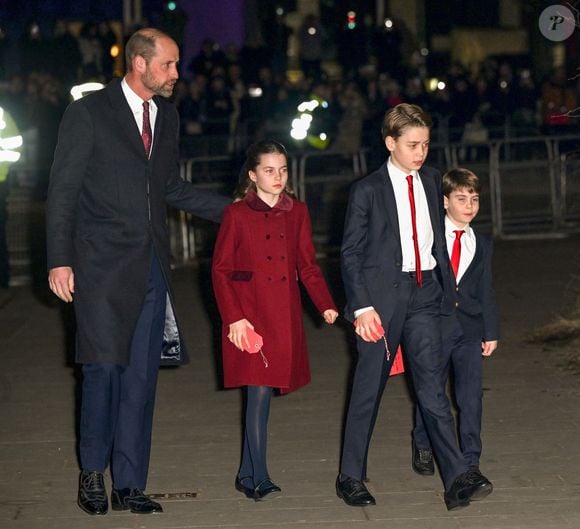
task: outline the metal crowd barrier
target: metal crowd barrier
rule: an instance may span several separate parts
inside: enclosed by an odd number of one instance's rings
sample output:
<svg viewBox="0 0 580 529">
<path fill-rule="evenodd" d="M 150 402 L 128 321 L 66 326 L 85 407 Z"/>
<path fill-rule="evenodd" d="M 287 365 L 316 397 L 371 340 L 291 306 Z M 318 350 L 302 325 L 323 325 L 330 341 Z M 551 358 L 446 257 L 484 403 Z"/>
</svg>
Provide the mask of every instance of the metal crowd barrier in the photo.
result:
<svg viewBox="0 0 580 529">
<path fill-rule="evenodd" d="M 432 143 L 427 163 L 445 171 L 456 166 L 464 166 L 474 171 L 481 179 L 483 186 L 481 211 L 476 222 L 478 227 L 499 239 L 560 237 L 580 232 L 580 135 L 564 136 L 540 136 L 517 138 L 503 138 L 480 143 Z M 310 152 L 290 156 L 290 181 L 299 198 L 308 203 L 312 219 L 314 240 L 321 254 L 337 251 L 341 243 L 344 215 L 351 183 L 376 167 L 369 167 L 369 150 L 364 149 L 348 155 L 330 151 Z M 37 170 L 27 159 L 17 169 L 18 175 L 8 197 L 8 241 L 15 285 L 30 280 L 30 268 L 34 268 L 33 255 L 40 255 L 41 244 L 34 241 L 43 217 L 43 203 L 39 203 L 33 192 Z M 170 211 L 169 222 L 173 263 L 177 266 L 189 263 L 199 256 L 210 255 L 218 228 L 216 224 L 203 221 L 183 212 Z M 225 156 L 200 156 L 184 160 L 180 164 L 181 176 L 197 187 L 232 196 L 243 160 L 238 154 Z"/>
</svg>

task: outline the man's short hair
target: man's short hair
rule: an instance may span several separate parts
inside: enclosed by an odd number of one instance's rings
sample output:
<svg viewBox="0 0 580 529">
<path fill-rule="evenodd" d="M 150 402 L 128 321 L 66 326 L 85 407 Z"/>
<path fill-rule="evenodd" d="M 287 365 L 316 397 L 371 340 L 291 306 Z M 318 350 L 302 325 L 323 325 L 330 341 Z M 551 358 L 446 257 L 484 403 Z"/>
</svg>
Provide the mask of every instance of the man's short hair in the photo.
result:
<svg viewBox="0 0 580 529">
<path fill-rule="evenodd" d="M 133 33 L 127 42 L 125 48 L 125 52 L 126 68 L 128 72 L 132 71 L 132 60 L 137 56 L 143 57 L 148 65 L 156 52 L 156 40 L 160 38 L 167 38 L 172 39 L 168 35 L 161 31 L 153 28 L 144 28 Z"/>
</svg>

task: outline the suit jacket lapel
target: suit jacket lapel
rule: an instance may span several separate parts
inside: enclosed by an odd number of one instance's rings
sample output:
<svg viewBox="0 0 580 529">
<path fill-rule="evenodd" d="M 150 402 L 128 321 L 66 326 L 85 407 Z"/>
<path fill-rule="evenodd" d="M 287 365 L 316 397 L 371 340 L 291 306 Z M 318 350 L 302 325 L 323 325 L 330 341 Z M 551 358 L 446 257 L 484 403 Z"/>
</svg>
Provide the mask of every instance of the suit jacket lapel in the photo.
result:
<svg viewBox="0 0 580 529">
<path fill-rule="evenodd" d="M 115 118 L 117 120 L 119 127 L 127 137 L 127 143 L 140 155 L 146 157 L 145 151 L 140 133 L 135 118 L 123 93 L 120 80 L 114 80 L 107 85 L 106 89 L 108 93 L 109 99 L 114 110 Z"/>
<path fill-rule="evenodd" d="M 382 171 L 384 178 L 382 195 L 385 202 L 385 209 L 388 219 L 388 223 L 394 227 L 394 232 L 400 235 L 400 229 L 398 219 L 398 214 L 395 195 L 390 175 L 387 168 L 386 162 L 383 167 L 385 171 Z"/>
<path fill-rule="evenodd" d="M 418 173 L 424 188 L 428 206 L 432 226 L 435 237 L 441 236 L 441 223 L 442 217 L 441 215 L 442 201 L 439 196 L 439 193 L 432 178 L 428 178 L 423 171 L 419 171 Z"/>
<path fill-rule="evenodd" d="M 469 265 L 465 271 L 462 277 L 460 282 L 464 280 L 469 275 L 474 271 L 482 260 L 483 255 L 483 251 L 481 242 L 477 233 L 474 231 L 476 243 L 476 247 L 474 256 Z"/>
<path fill-rule="evenodd" d="M 165 114 L 162 110 L 163 106 L 160 102 L 160 97 L 155 95 L 153 99 L 157 107 L 157 113 L 154 127 L 153 136 L 153 143 L 151 149 L 150 158 L 153 158 L 160 138 L 162 137 L 164 124 L 165 120 Z"/>
</svg>

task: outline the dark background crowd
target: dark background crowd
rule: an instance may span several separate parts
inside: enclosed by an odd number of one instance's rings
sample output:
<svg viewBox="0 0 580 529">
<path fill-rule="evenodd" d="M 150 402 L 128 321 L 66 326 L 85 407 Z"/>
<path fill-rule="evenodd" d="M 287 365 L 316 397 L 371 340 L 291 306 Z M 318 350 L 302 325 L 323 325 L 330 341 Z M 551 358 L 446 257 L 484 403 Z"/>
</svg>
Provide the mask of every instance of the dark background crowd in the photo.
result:
<svg viewBox="0 0 580 529">
<path fill-rule="evenodd" d="M 210 154 L 226 154 L 257 137 L 269 135 L 286 142 L 290 149 L 313 148 L 333 149 L 349 154 L 364 146 L 374 146 L 379 140 L 380 121 L 386 110 L 401 102 L 416 103 L 431 113 L 435 119 L 435 140 L 480 142 L 497 136 L 565 133 L 575 126 L 570 114 L 578 106 L 580 83 L 562 65 L 540 79 L 526 57 L 490 57 L 469 70 L 457 62 L 434 62 L 426 50 L 414 49 L 401 29 L 378 28 L 373 31 L 328 31 L 315 16 L 306 16 L 297 34 L 298 50 L 297 65 L 288 70 L 288 44 L 291 31 L 281 18 L 271 21 L 262 43 L 239 47 L 232 44 L 223 47 L 207 38 L 199 51 L 188 64 L 181 64 L 181 78 L 175 90 L 174 99 L 181 117 L 182 156 L 186 158 Z M 69 90 L 77 83 L 98 80 L 104 83 L 122 72 L 111 53 L 118 38 L 109 23 L 85 23 L 75 33 L 67 23 L 59 21 L 49 38 L 32 29 L 20 40 L 18 68 L 8 67 L 6 53 L 2 54 L 0 104 L 12 114 L 21 130 L 36 128 L 38 132 L 38 166 L 41 171 L 50 166 L 59 119 L 70 98 Z M 315 112 L 310 134 L 326 133 L 325 142 L 293 141 L 290 137 L 291 122 L 297 115 L 297 105 L 312 98 L 327 102 Z M 328 49 L 333 49 L 335 67 L 326 69 Z"/>
</svg>

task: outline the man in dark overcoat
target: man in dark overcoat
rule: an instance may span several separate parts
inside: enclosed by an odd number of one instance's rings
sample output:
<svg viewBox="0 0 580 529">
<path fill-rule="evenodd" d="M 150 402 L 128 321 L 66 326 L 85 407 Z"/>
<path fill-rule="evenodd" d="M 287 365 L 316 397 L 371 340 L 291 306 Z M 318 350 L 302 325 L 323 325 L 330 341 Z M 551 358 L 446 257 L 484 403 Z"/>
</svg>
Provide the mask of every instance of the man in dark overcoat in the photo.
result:
<svg viewBox="0 0 580 529">
<path fill-rule="evenodd" d="M 76 360 L 82 365 L 83 379 L 80 430 L 80 474 L 78 505 L 89 514 L 105 514 L 109 508 L 103 474 L 110 464 L 113 485 L 111 497 L 112 509 L 141 513 L 161 512 L 163 508 L 144 493 L 147 479 L 156 384 L 160 361 L 179 364 L 187 360 L 175 318 L 170 285 L 169 244 L 166 213 L 167 205 L 185 210 L 207 219 L 219 222 L 228 199 L 200 191 L 180 178 L 178 163 L 178 116 L 174 105 L 165 99 L 171 95 L 178 76 L 179 49 L 172 39 L 158 30 L 145 28 L 132 35 L 126 46 L 127 75 L 121 80 L 114 80 L 103 89 L 70 104 L 62 120 L 51 173 L 47 207 L 47 229 L 49 284 L 52 291 L 65 302 L 73 302 L 77 321 Z"/>
</svg>

